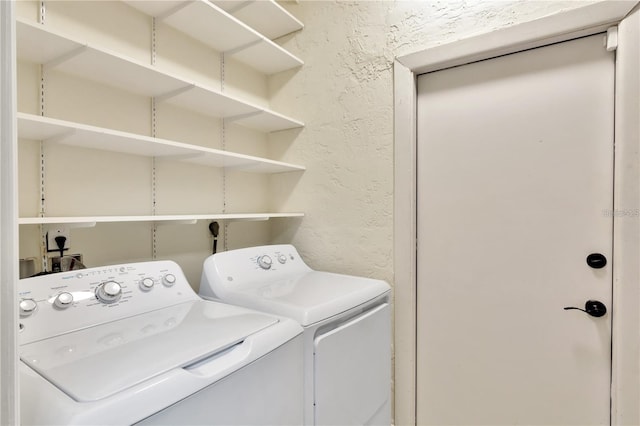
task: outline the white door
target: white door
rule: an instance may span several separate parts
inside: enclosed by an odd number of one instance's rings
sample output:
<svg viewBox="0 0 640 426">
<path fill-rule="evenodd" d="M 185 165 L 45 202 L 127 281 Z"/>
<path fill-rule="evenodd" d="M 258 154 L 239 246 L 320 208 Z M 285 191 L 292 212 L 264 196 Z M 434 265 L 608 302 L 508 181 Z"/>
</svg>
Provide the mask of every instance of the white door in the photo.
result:
<svg viewBox="0 0 640 426">
<path fill-rule="evenodd" d="M 596 35 L 427 74 L 418 77 L 418 217 L 417 420 L 419 424 L 498 425 L 567 425 L 610 424 L 610 383 L 611 311 L 600 317 L 564 307 L 584 307 L 589 300 L 602 302 L 610 311 L 612 295 L 612 243 L 614 91 L 614 54 L 603 47 L 604 35 Z"/>
</svg>

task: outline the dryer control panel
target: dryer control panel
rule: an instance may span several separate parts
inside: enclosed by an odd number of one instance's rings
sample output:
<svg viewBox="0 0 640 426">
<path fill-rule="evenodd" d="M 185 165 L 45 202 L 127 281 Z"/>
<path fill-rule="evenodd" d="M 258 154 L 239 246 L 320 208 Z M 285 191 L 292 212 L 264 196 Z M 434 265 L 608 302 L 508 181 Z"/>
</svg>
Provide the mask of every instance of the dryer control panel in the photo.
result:
<svg viewBox="0 0 640 426">
<path fill-rule="evenodd" d="M 303 261 L 294 246 L 285 244 L 281 245 L 271 245 L 232 250 L 215 254 L 205 260 L 200 288 L 200 294 L 205 297 L 217 298 L 224 294 L 225 288 L 231 288 L 262 283 L 266 280 L 271 282 L 312 271 Z"/>
<path fill-rule="evenodd" d="M 39 276 L 20 280 L 18 286 L 20 318 L 20 343 L 23 344 L 69 332 L 129 317 L 185 302 L 199 299 L 187 281 L 180 267 L 173 261 L 151 261 L 92 268 Z"/>
</svg>

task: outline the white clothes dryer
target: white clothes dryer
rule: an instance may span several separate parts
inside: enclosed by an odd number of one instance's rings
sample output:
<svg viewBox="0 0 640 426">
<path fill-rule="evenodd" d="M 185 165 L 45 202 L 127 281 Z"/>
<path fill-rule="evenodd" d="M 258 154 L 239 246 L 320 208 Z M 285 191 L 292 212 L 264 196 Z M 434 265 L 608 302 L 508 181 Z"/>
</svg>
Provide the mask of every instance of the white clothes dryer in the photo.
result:
<svg viewBox="0 0 640 426">
<path fill-rule="evenodd" d="M 385 281 L 311 270 L 292 245 L 273 245 L 235 250 L 218 253 L 205 260 L 199 294 L 205 298 L 238 305 L 294 319 L 304 327 L 304 366 L 305 372 L 304 404 L 305 425 L 389 425 L 391 421 L 390 397 L 391 379 L 391 349 L 390 288 Z"/>
<path fill-rule="evenodd" d="M 221 303 L 204 301 L 192 290 L 178 265 L 170 261 L 156 261 L 94 268 L 24 279 L 19 282 L 20 325 L 19 344 L 20 361 L 21 424 L 134 424 L 293 425 L 302 423 L 302 328 L 292 320 Z"/>
</svg>

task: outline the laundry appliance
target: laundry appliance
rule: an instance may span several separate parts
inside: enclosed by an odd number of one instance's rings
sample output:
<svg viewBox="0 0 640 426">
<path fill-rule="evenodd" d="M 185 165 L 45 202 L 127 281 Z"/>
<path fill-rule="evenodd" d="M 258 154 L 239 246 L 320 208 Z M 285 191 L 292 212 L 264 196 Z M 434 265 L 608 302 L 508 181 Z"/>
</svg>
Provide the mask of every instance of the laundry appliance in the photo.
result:
<svg viewBox="0 0 640 426">
<path fill-rule="evenodd" d="M 304 327 L 304 362 L 305 376 L 304 402 L 305 425 L 390 425 L 391 350 L 390 289 L 385 281 L 311 270 L 292 245 L 273 245 L 234 250 L 215 254 L 205 260 L 199 294 L 207 299 L 218 300 L 294 319 Z"/>
<path fill-rule="evenodd" d="M 157 424 L 268 425 L 299 424 L 303 421 L 302 328 L 295 321 L 226 304 L 202 300 L 191 288 L 179 266 L 172 261 L 152 261 L 95 268 L 23 279 L 19 283 L 20 330 L 19 337 L 21 404 L 22 424 Z"/>
</svg>

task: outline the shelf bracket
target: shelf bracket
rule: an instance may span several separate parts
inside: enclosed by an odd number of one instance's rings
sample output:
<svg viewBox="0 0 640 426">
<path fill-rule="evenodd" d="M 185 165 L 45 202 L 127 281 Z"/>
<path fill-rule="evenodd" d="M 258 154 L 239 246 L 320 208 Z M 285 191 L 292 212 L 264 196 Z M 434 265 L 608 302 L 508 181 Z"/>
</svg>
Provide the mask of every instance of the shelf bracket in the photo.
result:
<svg viewBox="0 0 640 426">
<path fill-rule="evenodd" d="M 267 221 L 269 220 L 269 216 L 262 216 L 258 217 L 249 218 L 227 219 L 226 221 L 227 223 L 240 222 L 258 222 Z"/>
<path fill-rule="evenodd" d="M 228 13 L 233 15 L 235 13 L 251 4 L 255 2 L 254 0 L 249 0 L 242 2 L 238 2 L 238 4 L 231 8 L 225 11 Z"/>
<path fill-rule="evenodd" d="M 71 130 L 55 135 L 43 140 L 43 142 L 48 143 L 54 143 L 59 142 L 65 139 L 70 136 L 74 135 L 76 133 L 76 129 L 71 129 Z"/>
<path fill-rule="evenodd" d="M 64 223 L 54 224 L 50 223 L 49 228 L 58 226 L 63 225 L 69 228 L 92 228 L 96 226 L 97 222 L 95 221 L 90 221 L 88 222 L 74 222 Z"/>
<path fill-rule="evenodd" d="M 154 100 L 155 98 L 156 103 L 165 101 L 166 100 L 179 95 L 196 87 L 195 84 L 191 84 L 186 86 L 166 93 L 155 97 Z"/>
<path fill-rule="evenodd" d="M 194 158 L 196 158 L 204 156 L 204 153 L 192 153 L 190 154 L 173 154 L 161 155 L 157 155 L 154 157 L 158 160 L 176 160 L 174 161 L 186 160 Z"/>
<path fill-rule="evenodd" d="M 184 219 L 186 220 L 182 220 L 160 221 L 154 221 L 153 224 L 155 226 L 176 225 L 193 225 L 197 223 L 199 219 Z"/>
<path fill-rule="evenodd" d="M 238 115 L 228 117 L 224 118 L 224 120 L 230 123 L 231 122 L 256 116 L 264 112 L 263 110 L 258 110 L 260 111 L 256 111 Z"/>
<path fill-rule="evenodd" d="M 186 1 L 181 3 L 173 8 L 170 9 L 164 12 L 159 14 L 154 17 L 155 18 L 159 20 L 163 20 L 183 9 L 192 4 L 192 2 L 190 1 Z"/>
<path fill-rule="evenodd" d="M 260 38 L 251 42 L 226 51 L 224 53 L 228 55 L 233 55 L 248 48 L 252 47 L 264 41 Z"/>
<path fill-rule="evenodd" d="M 92 228 L 96 226 L 97 222 L 95 221 L 89 221 L 91 222 L 86 222 L 72 223 L 66 224 L 71 228 Z"/>
<path fill-rule="evenodd" d="M 79 55 L 85 51 L 88 47 L 88 45 L 83 45 L 64 54 L 44 64 L 43 65 L 44 70 L 47 71 L 54 68 L 67 61 Z"/>
</svg>

